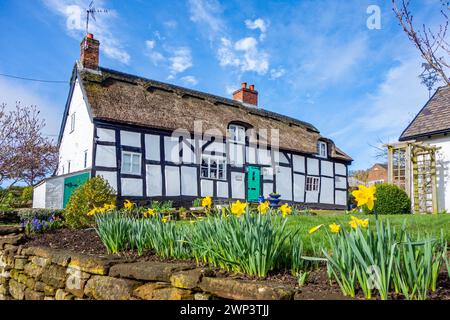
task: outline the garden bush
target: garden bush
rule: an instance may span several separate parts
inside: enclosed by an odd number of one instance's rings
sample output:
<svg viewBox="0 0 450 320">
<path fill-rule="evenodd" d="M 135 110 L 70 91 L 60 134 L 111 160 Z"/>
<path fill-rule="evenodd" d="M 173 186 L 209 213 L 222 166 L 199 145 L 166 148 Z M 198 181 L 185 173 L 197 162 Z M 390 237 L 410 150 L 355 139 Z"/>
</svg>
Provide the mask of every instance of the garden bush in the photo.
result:
<svg viewBox="0 0 450 320">
<path fill-rule="evenodd" d="M 95 220 L 93 216 L 87 213 L 94 209 L 104 207 L 105 204 L 114 204 L 116 200 L 115 192 L 106 180 L 101 177 L 93 177 L 73 191 L 73 192 L 66 207 L 63 212 L 63 216 L 66 224 L 72 228 L 80 228 L 92 226 L 94 225 Z"/>
<path fill-rule="evenodd" d="M 411 214 L 411 202 L 408 196 L 405 191 L 394 185 L 388 184 L 380 184 L 376 186 L 376 191 L 375 195 L 376 199 L 375 204 L 373 211 L 376 211 L 376 213 L 381 215 L 388 214 Z M 369 211 L 365 205 L 364 209 L 364 213 L 368 213 Z"/>
</svg>

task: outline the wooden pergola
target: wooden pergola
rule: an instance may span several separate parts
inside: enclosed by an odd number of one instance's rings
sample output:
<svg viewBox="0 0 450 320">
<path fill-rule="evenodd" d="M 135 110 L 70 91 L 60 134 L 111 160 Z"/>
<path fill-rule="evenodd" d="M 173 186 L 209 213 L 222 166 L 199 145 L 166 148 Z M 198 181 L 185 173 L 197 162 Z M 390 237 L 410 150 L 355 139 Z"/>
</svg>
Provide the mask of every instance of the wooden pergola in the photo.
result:
<svg viewBox="0 0 450 320">
<path fill-rule="evenodd" d="M 388 183 L 396 185 L 405 191 L 412 201 L 412 209 L 414 213 L 438 213 L 436 170 L 436 151 L 440 148 L 414 141 L 406 141 L 385 145 L 388 150 Z"/>
</svg>

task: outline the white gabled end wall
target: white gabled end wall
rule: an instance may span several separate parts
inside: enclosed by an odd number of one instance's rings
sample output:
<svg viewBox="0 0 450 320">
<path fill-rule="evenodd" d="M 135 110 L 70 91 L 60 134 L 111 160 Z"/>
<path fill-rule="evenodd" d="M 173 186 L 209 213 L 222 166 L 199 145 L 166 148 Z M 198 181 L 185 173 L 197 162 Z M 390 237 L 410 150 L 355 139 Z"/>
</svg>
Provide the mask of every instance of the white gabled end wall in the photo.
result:
<svg viewBox="0 0 450 320">
<path fill-rule="evenodd" d="M 87 105 L 84 99 L 82 91 L 78 79 L 77 79 L 74 85 L 72 96 L 70 101 L 67 115 L 59 150 L 59 162 L 57 174 L 58 175 L 66 174 L 83 170 L 92 166 L 93 129 L 94 130 L 93 123 L 89 113 Z M 74 124 L 72 127 L 72 119 L 74 119 Z M 69 171 L 69 161 L 70 163 L 70 172 Z M 87 157 L 85 160 L 85 152 Z"/>
</svg>

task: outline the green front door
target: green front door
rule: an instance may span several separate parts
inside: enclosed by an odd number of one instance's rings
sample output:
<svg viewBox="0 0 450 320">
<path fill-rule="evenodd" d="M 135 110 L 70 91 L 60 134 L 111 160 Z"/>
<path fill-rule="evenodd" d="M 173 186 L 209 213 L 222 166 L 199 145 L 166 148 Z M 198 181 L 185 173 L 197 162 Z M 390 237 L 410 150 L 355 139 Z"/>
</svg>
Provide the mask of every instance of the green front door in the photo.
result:
<svg viewBox="0 0 450 320">
<path fill-rule="evenodd" d="M 255 202 L 258 201 L 258 197 L 260 196 L 260 168 L 258 167 L 250 166 L 248 167 L 247 178 L 247 201 L 251 202 Z"/>
<path fill-rule="evenodd" d="M 79 186 L 86 182 L 89 178 L 89 173 L 83 173 L 81 174 L 72 176 L 64 178 L 64 191 L 63 204 L 63 208 L 65 208 L 74 190 Z"/>
</svg>

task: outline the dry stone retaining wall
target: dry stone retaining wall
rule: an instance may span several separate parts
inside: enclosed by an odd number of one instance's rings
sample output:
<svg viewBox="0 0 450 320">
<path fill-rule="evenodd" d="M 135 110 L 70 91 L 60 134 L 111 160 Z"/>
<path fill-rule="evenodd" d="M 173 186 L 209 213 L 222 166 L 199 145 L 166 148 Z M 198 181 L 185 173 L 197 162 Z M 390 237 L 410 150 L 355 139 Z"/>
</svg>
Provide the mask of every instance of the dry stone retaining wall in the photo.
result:
<svg viewBox="0 0 450 320">
<path fill-rule="evenodd" d="M 18 228 L 9 230 L 10 234 L 4 235 L 0 234 L 0 300 L 10 299 L 25 300 L 69 300 L 76 299 L 121 300 L 137 299 L 152 300 L 204 300 L 225 298 L 226 299 L 293 299 L 296 289 L 287 285 L 265 281 L 252 281 L 221 277 L 211 270 L 204 268 L 199 268 L 194 264 L 151 261 L 139 262 L 131 262 L 122 260 L 115 256 L 95 256 L 76 253 L 63 250 L 40 247 L 22 247 L 23 236 Z"/>
</svg>

